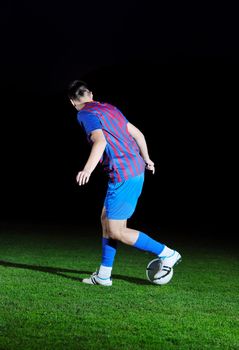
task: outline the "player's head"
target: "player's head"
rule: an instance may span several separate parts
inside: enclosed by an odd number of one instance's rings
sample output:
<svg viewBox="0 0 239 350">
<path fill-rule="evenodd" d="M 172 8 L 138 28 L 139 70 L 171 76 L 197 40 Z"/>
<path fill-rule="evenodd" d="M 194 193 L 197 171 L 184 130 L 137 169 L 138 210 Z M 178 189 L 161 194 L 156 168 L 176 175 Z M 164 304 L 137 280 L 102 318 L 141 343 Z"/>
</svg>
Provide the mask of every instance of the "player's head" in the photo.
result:
<svg viewBox="0 0 239 350">
<path fill-rule="evenodd" d="M 81 109 L 84 103 L 88 102 L 93 101 L 93 94 L 89 89 L 87 83 L 83 82 L 85 81 L 77 80 L 75 80 L 71 82 L 68 87 L 68 96 L 73 106 L 77 109 Z"/>
</svg>

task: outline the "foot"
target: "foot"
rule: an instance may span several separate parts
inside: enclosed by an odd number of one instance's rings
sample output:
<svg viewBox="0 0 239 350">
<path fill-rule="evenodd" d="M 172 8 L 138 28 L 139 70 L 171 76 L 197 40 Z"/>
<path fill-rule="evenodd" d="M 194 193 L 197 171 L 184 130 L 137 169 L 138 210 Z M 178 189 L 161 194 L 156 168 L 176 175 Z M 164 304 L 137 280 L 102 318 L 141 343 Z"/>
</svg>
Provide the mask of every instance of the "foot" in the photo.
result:
<svg viewBox="0 0 239 350">
<path fill-rule="evenodd" d="M 157 279 L 163 276 L 164 275 L 166 270 L 170 272 L 172 268 L 182 261 L 180 260 L 182 260 L 181 254 L 174 250 L 172 254 L 169 256 L 159 256 L 159 258 L 161 261 L 161 266 L 159 271 L 155 274 L 154 279 Z"/>
<path fill-rule="evenodd" d="M 112 279 L 110 278 L 104 279 L 100 278 L 97 274 L 97 272 L 95 272 L 88 278 L 86 278 L 81 281 L 84 283 L 94 285 L 111 286 L 112 286 Z"/>
</svg>

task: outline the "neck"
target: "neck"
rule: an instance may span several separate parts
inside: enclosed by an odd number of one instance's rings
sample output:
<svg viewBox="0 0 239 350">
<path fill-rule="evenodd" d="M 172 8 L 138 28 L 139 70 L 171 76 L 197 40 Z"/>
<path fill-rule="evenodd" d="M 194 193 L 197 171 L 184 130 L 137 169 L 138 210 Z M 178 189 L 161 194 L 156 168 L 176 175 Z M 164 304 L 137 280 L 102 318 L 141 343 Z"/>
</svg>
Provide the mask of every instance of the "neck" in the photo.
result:
<svg viewBox="0 0 239 350">
<path fill-rule="evenodd" d="M 84 108 L 86 104 L 90 102 L 95 102 L 92 100 L 88 100 L 90 101 L 87 101 L 77 106 L 77 110 L 80 110 Z"/>
</svg>

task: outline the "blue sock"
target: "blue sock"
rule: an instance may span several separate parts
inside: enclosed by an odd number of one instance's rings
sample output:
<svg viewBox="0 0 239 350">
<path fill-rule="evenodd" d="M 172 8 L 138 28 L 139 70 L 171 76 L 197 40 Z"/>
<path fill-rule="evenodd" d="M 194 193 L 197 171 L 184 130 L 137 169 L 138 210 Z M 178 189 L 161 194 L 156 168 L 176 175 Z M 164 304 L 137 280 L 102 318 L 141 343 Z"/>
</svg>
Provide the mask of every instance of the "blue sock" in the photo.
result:
<svg viewBox="0 0 239 350">
<path fill-rule="evenodd" d="M 159 255 L 163 250 L 165 246 L 165 245 L 158 242 L 151 238 L 147 235 L 142 232 L 139 232 L 139 236 L 137 240 L 133 246 L 141 250 L 142 250 L 153 253 L 157 255 Z"/>
<path fill-rule="evenodd" d="M 112 267 L 113 265 L 114 260 L 117 248 L 117 241 L 109 238 L 102 237 L 102 258 L 101 265 L 109 267 Z"/>
</svg>

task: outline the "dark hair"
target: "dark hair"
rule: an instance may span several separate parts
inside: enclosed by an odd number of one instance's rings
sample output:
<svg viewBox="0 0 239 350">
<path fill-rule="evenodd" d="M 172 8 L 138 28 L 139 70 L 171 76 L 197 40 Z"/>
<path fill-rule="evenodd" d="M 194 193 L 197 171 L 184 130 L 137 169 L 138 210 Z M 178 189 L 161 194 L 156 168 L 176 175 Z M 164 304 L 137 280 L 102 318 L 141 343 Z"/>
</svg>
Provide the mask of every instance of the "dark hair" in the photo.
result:
<svg viewBox="0 0 239 350">
<path fill-rule="evenodd" d="M 79 99 L 79 98 L 83 96 L 85 91 L 89 89 L 87 83 L 83 82 L 85 81 L 77 80 L 75 80 L 71 82 L 68 87 L 68 97 L 73 100 Z"/>
</svg>

